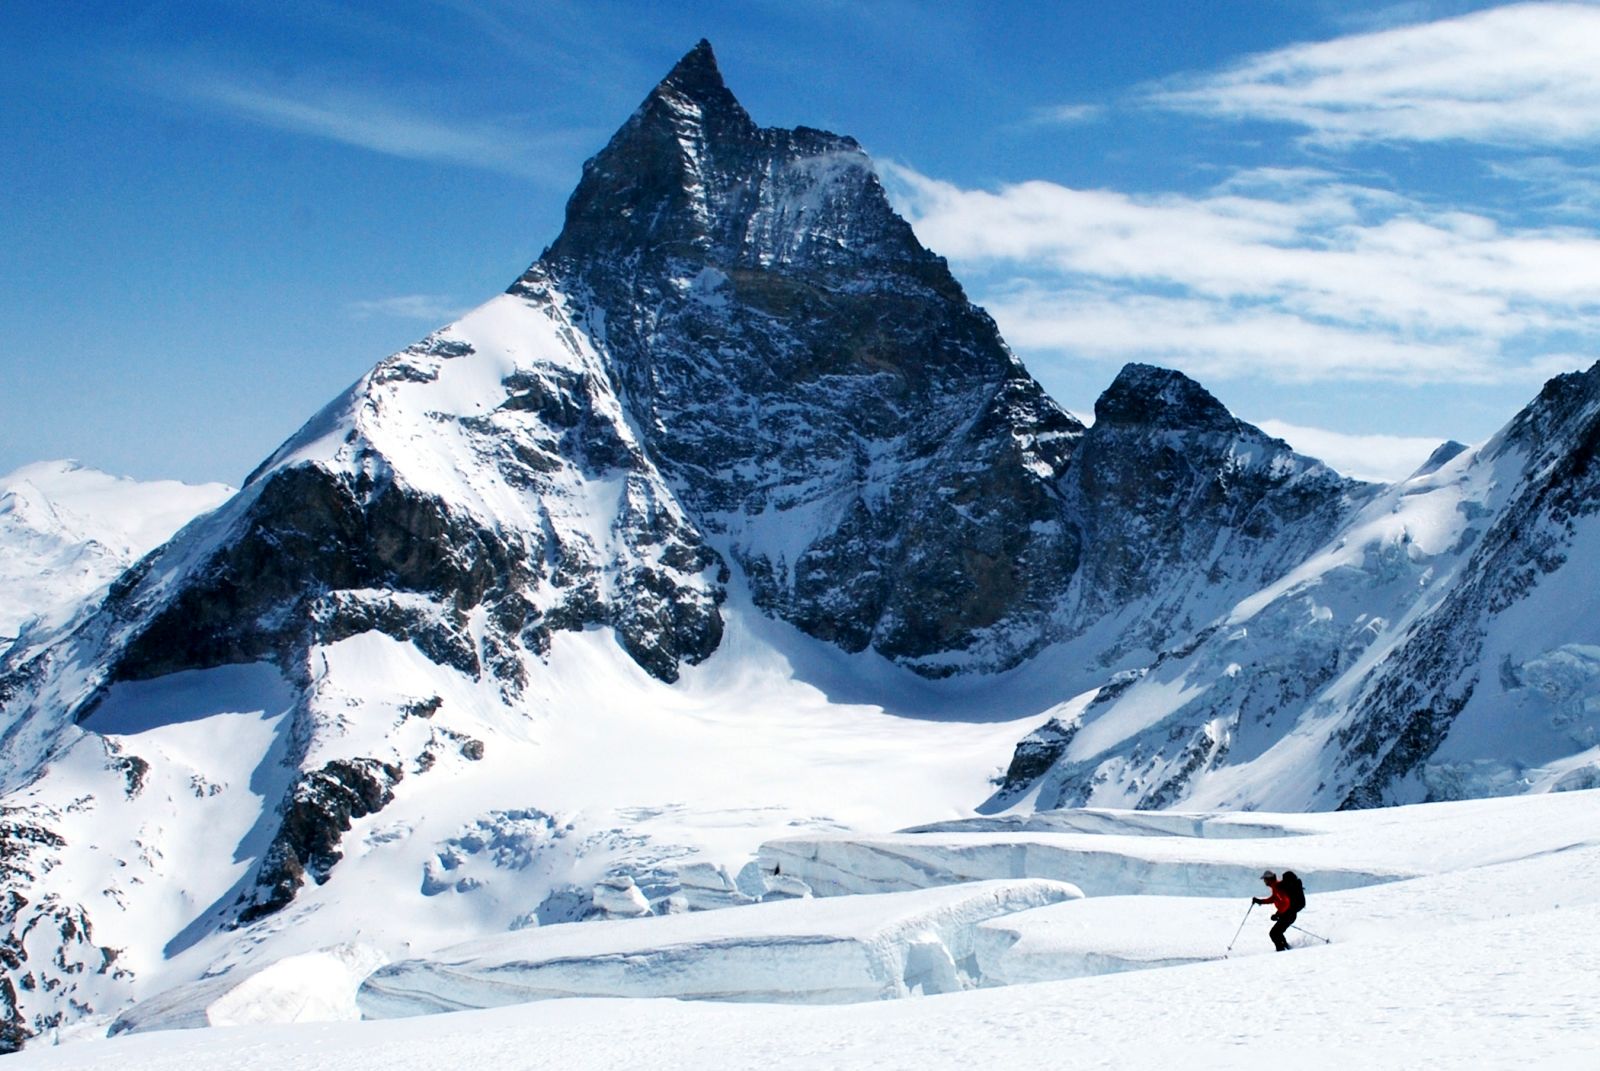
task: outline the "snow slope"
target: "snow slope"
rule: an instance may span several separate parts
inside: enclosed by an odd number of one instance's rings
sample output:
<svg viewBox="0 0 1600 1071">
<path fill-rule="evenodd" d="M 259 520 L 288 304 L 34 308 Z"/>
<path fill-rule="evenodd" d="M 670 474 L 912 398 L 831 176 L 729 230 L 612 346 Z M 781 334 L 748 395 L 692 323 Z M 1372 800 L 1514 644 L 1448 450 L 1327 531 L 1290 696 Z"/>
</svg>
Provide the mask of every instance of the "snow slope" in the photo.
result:
<svg viewBox="0 0 1600 1071">
<path fill-rule="evenodd" d="M 335 717 L 332 740 L 356 755 L 399 743 L 406 771 L 383 810 L 353 819 L 341 842 L 335 881 L 311 882 L 279 914 L 244 930 L 226 926 L 280 820 L 272 808 L 298 774 L 284 759 L 302 748 L 311 768 L 342 753 L 296 736 L 293 687 L 267 663 L 222 667 L 115 685 L 41 778 L 6 798 L 9 819 L 49 830 L 21 860 L 31 872 L 30 900 L 16 927 L 29 933 L 19 975 L 33 974 L 37 988 L 20 993 L 24 1009 L 47 981 L 102 1029 L 124 1007 L 194 983 L 353 943 L 396 961 L 486 935 L 586 916 L 597 882 L 626 876 L 665 911 L 673 898 L 714 900 L 704 870 L 739 875 L 765 841 L 803 830 L 882 829 L 968 814 L 1015 739 L 1037 717 L 991 721 L 944 717 L 926 697 L 921 717 L 833 699 L 823 688 L 835 679 L 876 672 L 912 706 L 924 681 L 871 655 L 847 656 L 733 600 L 725 609 L 728 632 L 717 654 L 670 686 L 646 674 L 603 630 L 560 634 L 518 709 L 506 709 L 494 684 L 438 668 L 413 646 L 375 633 L 326 647 L 321 700 Z M 82 969 L 53 966 L 66 930 L 91 938 Z M 394 714 L 427 695 L 441 699 L 428 716 Z M 217 999 L 214 994 L 172 1012 L 193 1018 Z M 1022 677 L 1008 702 L 1026 710 L 1029 682 Z M 57 905 L 93 926 L 61 922 Z"/>
<path fill-rule="evenodd" d="M 1594 572 L 1600 557 L 1600 474 L 1594 446 L 1600 435 L 1600 366 L 1554 379 L 1498 435 L 1480 447 L 1443 449 L 1413 477 L 1383 490 L 1316 552 L 1137 673 L 1129 674 L 1032 743 L 1049 757 L 1010 781 L 988 806 L 1002 810 L 1027 793 L 1044 809 L 1073 806 L 1323 809 L 1600 785 L 1600 615 L 1596 614 Z"/>
<path fill-rule="evenodd" d="M 63 625 L 80 605 L 140 557 L 162 544 L 198 514 L 212 510 L 234 492 L 223 484 L 188 485 L 175 481 L 142 482 L 111 476 L 66 460 L 33 463 L 0 477 L 0 658 L 26 627 L 44 631 Z"/>
<path fill-rule="evenodd" d="M 1592 921 L 1576 912 L 1552 911 L 1463 926 L 1445 943 L 1433 933 L 1398 938 L 1393 944 L 1338 946 L 1293 954 L 871 1005 L 819 1007 L 606 1000 L 562 1001 L 409 1020 L 198 1032 L 178 1037 L 154 1035 L 27 1052 L 14 1058 L 16 1069 L 176 1071 L 225 1066 L 245 1071 L 336 1066 L 352 1071 L 428 1071 L 448 1067 L 672 1070 L 701 1066 L 761 1068 L 869 1067 L 908 1071 L 1065 1063 L 1076 1069 L 1157 1066 L 1229 1068 L 1266 1060 L 1313 1068 L 1364 1066 L 1457 1068 L 1592 1067 L 1600 1054 L 1592 1001 Z"/>
<path fill-rule="evenodd" d="M 391 1021 L 241 1027 L 36 1047 L 10 1059 L 15 1068 L 162 1069 L 228 1065 L 248 1071 L 334 1064 L 354 1071 L 469 1066 L 482 1061 L 509 1068 L 678 1068 L 683 1066 L 961 1068 L 1069 1060 L 1075 1068 L 1162 1065 L 1228 1067 L 1293 1054 L 1295 1064 L 1312 1067 L 1363 1065 L 1448 1067 L 1591 1066 L 1600 1058 L 1600 1013 L 1592 998 L 1600 950 L 1593 938 L 1600 894 L 1600 799 L 1594 791 L 1318 816 L 1300 834 L 1364 843 L 1378 856 L 1407 856 L 1425 875 L 1404 881 L 1339 892 L 1319 892 L 1316 870 L 1305 870 L 1310 899 L 1301 921 L 1331 946 L 1294 931 L 1299 947 L 1289 955 L 1269 955 L 1260 908 L 1246 920 L 1248 887 L 1227 898 L 1118 896 L 1066 901 L 980 923 L 976 958 L 1020 983 L 1054 975 L 1058 980 L 832 1007 L 610 999 L 568 999 Z M 895 901 L 907 893 L 833 901 L 846 916 L 812 915 L 819 932 L 850 932 L 865 900 Z M 563 939 L 612 944 L 627 929 L 677 921 L 564 927 Z M 781 906 L 794 913 L 828 907 L 829 901 L 731 909 L 717 925 L 750 931 L 758 914 Z M 1258 838 L 1263 857 L 1277 861 L 1301 836 Z M 1241 921 L 1247 923 L 1232 958 L 1220 958 Z M 1222 848 L 1238 838 L 1190 838 L 1202 846 Z M 1115 828 L 1120 816 L 1100 814 L 1094 818 Z"/>
<path fill-rule="evenodd" d="M 1577 912 L 1550 911 L 1463 926 L 1444 942 L 1434 933 L 1397 938 L 1392 944 L 1343 946 L 1235 961 L 888 1003 L 829 1008 L 620 1000 L 562 1001 L 417 1019 L 295 1028 L 251 1027 L 173 1037 L 150 1035 L 25 1053 L 15 1058 L 17 1069 L 187 1071 L 198 1066 L 227 1066 L 243 1071 L 338 1066 L 349 1071 L 423 1071 L 462 1066 L 658 1071 L 704 1066 L 747 1068 L 869 1067 L 910 1071 L 1068 1063 L 1075 1068 L 1158 1066 L 1236 1068 L 1246 1061 L 1291 1061 L 1299 1067 L 1592 1067 L 1600 1054 L 1591 993 L 1596 962 L 1591 919 Z"/>
</svg>

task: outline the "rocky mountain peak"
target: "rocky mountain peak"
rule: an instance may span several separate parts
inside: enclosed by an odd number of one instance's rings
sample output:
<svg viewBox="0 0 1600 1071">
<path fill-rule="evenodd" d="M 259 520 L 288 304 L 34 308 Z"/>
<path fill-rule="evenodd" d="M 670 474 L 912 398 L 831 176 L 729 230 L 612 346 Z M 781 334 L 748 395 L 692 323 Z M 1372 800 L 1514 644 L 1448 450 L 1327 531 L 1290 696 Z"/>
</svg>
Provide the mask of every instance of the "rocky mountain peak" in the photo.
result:
<svg viewBox="0 0 1600 1071">
<path fill-rule="evenodd" d="M 852 652 L 868 646 L 933 675 L 1010 666 L 1046 642 L 1040 628 L 1073 560 L 1053 487 L 1082 428 L 1055 405 L 1008 351 L 992 319 L 969 302 L 942 258 L 924 248 L 890 203 L 866 155 L 853 139 L 811 128 L 757 127 L 724 86 L 709 45 L 702 41 L 669 73 L 585 170 L 559 239 L 510 291 L 528 299 L 559 292 L 580 322 L 605 325 L 597 354 L 618 385 L 646 455 L 659 467 L 711 542 L 745 572 L 758 606 Z"/>
<path fill-rule="evenodd" d="M 725 85 L 708 42 L 702 41 L 655 87 L 602 151 L 585 164 L 581 181 L 569 201 L 562 233 L 539 260 L 544 270 L 569 280 L 577 273 L 609 272 L 645 258 L 678 274 L 692 274 L 699 266 L 782 273 L 820 269 L 832 277 L 865 264 L 911 266 L 925 284 L 964 302 L 943 261 L 920 246 L 908 224 L 893 211 L 865 153 L 854 139 L 811 128 L 758 127 Z"/>
<path fill-rule="evenodd" d="M 701 253 L 733 236 L 726 224 L 729 196 L 761 148 L 761 132 L 724 83 L 709 42 L 701 40 L 649 94 L 601 152 L 584 164 L 582 179 L 569 200 L 563 232 L 541 260 L 581 261 L 595 256 L 612 257 L 656 246 L 672 254 Z"/>
<path fill-rule="evenodd" d="M 1232 432 L 1240 425 L 1227 408 L 1197 382 L 1178 371 L 1145 364 L 1130 363 L 1123 368 L 1114 381 L 1095 403 L 1096 425 L 1147 425 L 1173 430 L 1208 430 Z"/>
<path fill-rule="evenodd" d="M 1595 433 L 1596 418 L 1600 411 L 1600 361 L 1584 371 L 1560 374 L 1547 381 L 1536 398 L 1515 417 L 1485 449 L 1487 455 L 1496 456 L 1511 450 L 1524 450 L 1532 457 L 1543 457 L 1553 452 L 1564 452 Z"/>
<path fill-rule="evenodd" d="M 737 115 L 748 121 L 748 115 L 725 85 L 709 40 L 701 39 L 673 68 L 653 90 L 642 107 L 647 108 L 653 104 L 685 112 L 691 106 L 702 114 Z"/>
</svg>

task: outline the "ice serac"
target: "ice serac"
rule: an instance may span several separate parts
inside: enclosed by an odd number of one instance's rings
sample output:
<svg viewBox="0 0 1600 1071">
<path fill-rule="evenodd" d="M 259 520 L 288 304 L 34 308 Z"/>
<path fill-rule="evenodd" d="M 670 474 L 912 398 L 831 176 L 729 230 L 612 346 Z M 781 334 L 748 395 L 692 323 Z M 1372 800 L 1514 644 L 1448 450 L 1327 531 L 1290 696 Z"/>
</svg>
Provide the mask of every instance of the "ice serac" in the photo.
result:
<svg viewBox="0 0 1600 1071">
<path fill-rule="evenodd" d="M 730 911 L 537 928 L 442 950 L 427 957 L 394 963 L 375 972 L 362 985 L 358 999 L 364 1018 L 384 1019 L 570 997 L 672 997 L 677 999 L 825 1004 L 862 1002 L 958 991 L 984 984 L 975 956 L 976 928 L 985 921 L 1042 906 L 1082 899 L 1083 893 L 1070 883 L 1041 880 L 972 882 L 952 889 L 925 889 L 885 895 L 771 902 Z"/>
<path fill-rule="evenodd" d="M 1063 521 L 1057 485 L 1083 427 L 1051 401 L 1006 348 L 989 316 L 969 302 L 942 259 L 924 248 L 890 205 L 868 159 L 854 140 L 817 130 L 758 128 L 724 86 L 708 44 L 701 42 L 657 87 L 601 153 L 586 165 L 559 238 L 511 291 L 532 301 L 560 292 L 598 345 L 644 445 L 706 532 L 745 572 L 759 606 L 851 651 L 871 648 L 926 675 L 1006 668 L 1035 652 L 1047 637 L 1055 600 L 1078 560 L 1077 534 Z"/>
</svg>

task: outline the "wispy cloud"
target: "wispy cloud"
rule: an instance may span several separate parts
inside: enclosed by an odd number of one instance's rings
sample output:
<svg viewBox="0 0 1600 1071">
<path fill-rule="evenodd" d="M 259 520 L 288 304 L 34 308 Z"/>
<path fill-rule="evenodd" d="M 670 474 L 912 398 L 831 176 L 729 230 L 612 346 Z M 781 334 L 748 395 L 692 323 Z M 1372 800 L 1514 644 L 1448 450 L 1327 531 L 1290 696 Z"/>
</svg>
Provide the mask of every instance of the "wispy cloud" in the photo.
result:
<svg viewBox="0 0 1600 1071">
<path fill-rule="evenodd" d="M 505 117 L 441 115 L 404 102 L 409 94 L 402 86 L 381 90 L 301 78 L 286 80 L 233 71 L 221 72 L 173 58 L 140 57 L 129 62 L 134 83 L 151 94 L 253 124 L 348 145 L 398 158 L 462 165 L 563 185 L 571 182 L 582 147 L 592 142 L 596 132 L 588 130 L 551 130 Z"/>
<path fill-rule="evenodd" d="M 1461 139 L 1512 145 L 1574 146 L 1600 142 L 1600 7 L 1576 3 L 1530 3 L 1502 7 L 1458 17 L 1290 47 L 1251 58 L 1229 70 L 1172 84 L 1149 95 L 1160 106 L 1226 118 L 1281 121 L 1305 127 L 1314 141 L 1333 144 L 1367 141 L 1435 141 Z"/>
<path fill-rule="evenodd" d="M 360 319 L 380 317 L 425 321 L 438 324 L 454 321 L 466 310 L 462 305 L 442 295 L 414 294 L 351 302 L 348 307 L 351 314 Z"/>
<path fill-rule="evenodd" d="M 885 166 L 887 184 L 924 242 L 960 263 L 1010 340 L 1019 346 L 1107 360 L 1152 359 L 1218 377 L 1260 376 L 1279 381 L 1523 382 L 1568 364 L 1575 341 L 1600 344 L 1600 238 L 1574 229 L 1514 229 L 1470 212 L 1443 210 L 1307 168 L 1241 171 L 1203 195 L 1136 196 L 1108 190 L 1081 190 L 1038 181 L 992 190 L 964 189 L 901 167 Z"/>
<path fill-rule="evenodd" d="M 1038 125 L 1076 125 L 1099 121 L 1106 114 L 1106 109 L 1101 105 L 1081 103 L 1055 105 L 1038 109 L 1031 117 L 1031 123 Z"/>
<path fill-rule="evenodd" d="M 1542 199 L 1558 212 L 1584 217 L 1587 222 L 1600 214 L 1600 165 L 1576 165 L 1555 157 L 1540 156 L 1518 160 L 1491 163 L 1491 172 L 1499 177 L 1520 183 L 1527 187 L 1535 197 Z"/>
<path fill-rule="evenodd" d="M 1442 443 L 1437 439 L 1386 435 L 1357 435 L 1294 424 L 1276 419 L 1265 419 L 1254 423 L 1268 434 L 1287 441 L 1297 452 L 1318 458 L 1347 476 L 1382 482 L 1394 482 L 1412 474 Z"/>
</svg>

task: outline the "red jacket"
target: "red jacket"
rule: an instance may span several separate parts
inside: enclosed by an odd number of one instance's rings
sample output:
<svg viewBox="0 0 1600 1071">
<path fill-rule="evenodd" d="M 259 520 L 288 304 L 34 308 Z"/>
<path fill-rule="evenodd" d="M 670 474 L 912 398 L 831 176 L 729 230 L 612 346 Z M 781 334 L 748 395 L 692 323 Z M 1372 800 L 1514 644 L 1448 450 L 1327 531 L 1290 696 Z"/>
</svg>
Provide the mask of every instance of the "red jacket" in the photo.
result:
<svg viewBox="0 0 1600 1071">
<path fill-rule="evenodd" d="M 1260 904 L 1271 903 L 1275 911 L 1280 913 L 1290 911 L 1291 903 L 1288 893 L 1284 891 L 1278 881 L 1269 881 L 1268 884 L 1272 891 L 1269 898 L 1254 898 L 1254 902 Z"/>
</svg>

